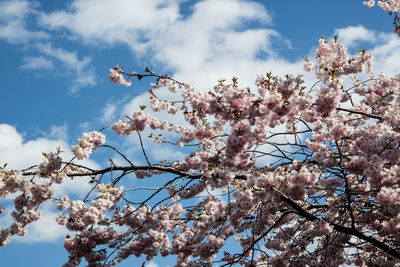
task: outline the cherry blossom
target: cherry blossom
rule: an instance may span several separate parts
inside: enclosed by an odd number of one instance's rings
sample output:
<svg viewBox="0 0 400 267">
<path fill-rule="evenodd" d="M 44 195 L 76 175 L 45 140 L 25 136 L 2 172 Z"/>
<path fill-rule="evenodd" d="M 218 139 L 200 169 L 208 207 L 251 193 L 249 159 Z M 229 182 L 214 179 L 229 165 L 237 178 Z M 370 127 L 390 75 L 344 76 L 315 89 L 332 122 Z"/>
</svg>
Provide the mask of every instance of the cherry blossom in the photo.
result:
<svg viewBox="0 0 400 267">
<path fill-rule="evenodd" d="M 77 158 L 81 160 L 84 159 L 88 158 L 91 153 L 99 147 L 105 142 L 105 135 L 99 132 L 95 131 L 87 133 L 84 133 L 82 137 L 79 141 L 78 145 L 72 147 L 71 150 Z"/>
<path fill-rule="evenodd" d="M 0 168 L 0 198 L 12 200 L 12 205 L 0 207 L 0 216 L 9 211 L 14 222 L 0 230 L 0 246 L 8 245 L 14 235 L 25 236 L 30 223 L 40 220 L 42 203 L 54 202 L 58 210 L 57 222 L 69 231 L 62 244 L 69 255 L 64 267 L 78 266 L 84 260 L 90 266 L 112 266 L 135 257 L 145 257 L 147 262 L 157 257 L 175 256 L 177 266 L 351 266 L 400 266 L 400 148 L 400 76 L 376 75 L 372 73 L 373 55 L 364 50 L 351 55 L 338 36 L 331 39 L 320 38 L 314 60 L 305 59 L 304 70 L 312 73 L 318 83 L 309 88 L 301 75 L 277 76 L 270 72 L 258 76 L 252 88 L 241 88 L 235 76 L 231 81 L 219 80 L 213 88 L 201 90 L 166 75 L 160 75 L 146 68 L 144 73 L 126 72 L 120 68 L 113 68 L 107 79 L 119 85 L 130 85 L 133 79 L 155 79 L 148 90 L 149 106 L 138 106 L 136 111 L 121 118 L 102 130 L 85 133 L 71 149 L 75 157 L 64 161 L 62 151 L 43 152 L 44 160 L 39 164 L 24 170 L 9 170 L 5 166 Z M 74 180 L 90 176 L 91 190 L 82 198 L 71 195 L 57 196 L 54 186 L 70 179 Z M 140 152 L 143 165 L 131 160 L 124 146 L 120 148 L 106 142 L 106 134 L 137 139 L 135 150 Z M 90 158 L 99 147 L 110 152 L 110 159 L 100 168 L 94 169 L 84 165 L 81 160 Z M 151 138 L 157 147 L 171 151 L 169 159 L 158 161 L 149 152 L 145 137 Z M 389 12 L 399 12 L 399 1 L 378 1 L 378 6 Z M 162 120 L 162 112 L 181 117 L 184 122 Z M 164 90 L 171 94 L 171 98 L 162 99 Z M 376 3 L 371 0 L 363 3 L 371 8 Z"/>
</svg>

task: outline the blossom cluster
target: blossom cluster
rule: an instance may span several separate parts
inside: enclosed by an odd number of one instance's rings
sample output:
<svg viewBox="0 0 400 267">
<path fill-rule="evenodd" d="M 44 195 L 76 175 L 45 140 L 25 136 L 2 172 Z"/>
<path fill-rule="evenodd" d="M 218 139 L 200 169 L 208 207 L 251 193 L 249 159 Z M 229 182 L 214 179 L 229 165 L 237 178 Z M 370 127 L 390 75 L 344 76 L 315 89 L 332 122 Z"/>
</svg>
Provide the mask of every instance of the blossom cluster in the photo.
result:
<svg viewBox="0 0 400 267">
<path fill-rule="evenodd" d="M 388 12 L 399 12 L 400 10 L 400 1 L 398 0 L 379 0 L 377 4 L 380 7 L 385 11 Z M 374 0 L 371 0 L 363 2 L 365 6 L 372 7 L 374 6 L 376 1 Z"/>
<path fill-rule="evenodd" d="M 57 219 L 58 223 L 66 226 L 66 228 L 72 231 L 81 231 L 92 225 L 100 223 L 104 217 L 107 210 L 113 210 L 118 202 L 122 199 L 123 193 L 123 187 L 117 188 L 109 184 L 108 185 L 98 184 L 97 188 L 98 194 L 98 198 L 92 201 L 91 205 L 79 200 L 70 200 L 68 196 L 63 196 L 60 202 L 56 207 L 60 210 L 64 210 L 68 212 L 68 216 L 61 215 Z"/>
<path fill-rule="evenodd" d="M 37 211 L 37 208 L 44 202 L 52 198 L 55 192 L 47 181 L 41 182 L 40 181 L 36 182 L 31 180 L 25 180 L 22 171 L 10 171 L 0 168 L 0 197 L 5 198 L 11 195 L 13 196 L 14 210 L 10 213 L 14 220 L 14 222 L 7 228 L 0 229 L 0 246 L 6 246 L 10 241 L 10 237 L 15 235 L 22 236 L 26 235 L 27 233 L 26 227 L 30 224 L 38 220 L 41 216 L 41 212 Z"/>
<path fill-rule="evenodd" d="M 57 221 L 60 225 L 64 225 L 68 230 L 81 233 L 74 238 L 67 236 L 64 242 L 64 246 L 70 255 L 69 261 L 64 265 L 69 267 L 78 266 L 84 257 L 89 264 L 95 264 L 105 260 L 106 254 L 100 251 L 95 251 L 96 246 L 108 244 L 110 248 L 114 247 L 115 242 L 123 235 L 109 226 L 110 222 L 106 218 L 106 212 L 114 210 L 117 206 L 117 204 L 122 198 L 125 190 L 122 186 L 118 188 L 110 184 L 107 185 L 99 183 L 96 188 L 98 197 L 89 204 L 80 200 L 70 200 L 68 196 L 63 196 L 60 202 L 57 206 L 58 210 L 68 212 L 57 217 Z M 109 244 L 110 241 L 114 241 L 114 244 Z M 94 227 L 96 226 L 103 226 L 101 227 Z"/>
<path fill-rule="evenodd" d="M 118 69 L 112 68 L 111 70 L 110 68 L 110 73 L 108 76 L 109 81 L 113 82 L 119 85 L 123 85 L 127 87 L 131 86 L 132 83 L 130 79 L 125 79 L 121 73 L 122 72 Z"/>
<path fill-rule="evenodd" d="M 99 132 L 95 131 L 87 133 L 84 133 L 81 139 L 79 140 L 78 145 L 73 146 L 71 149 L 75 156 L 80 160 L 89 158 L 90 154 L 95 150 L 105 143 L 105 135 Z"/>
<path fill-rule="evenodd" d="M 62 165 L 62 161 L 61 157 L 57 154 L 53 152 L 49 153 L 51 154 L 45 155 L 44 161 L 38 166 L 37 171 L 38 175 L 42 177 L 47 177 L 53 173 L 54 172 L 60 169 Z"/>
</svg>

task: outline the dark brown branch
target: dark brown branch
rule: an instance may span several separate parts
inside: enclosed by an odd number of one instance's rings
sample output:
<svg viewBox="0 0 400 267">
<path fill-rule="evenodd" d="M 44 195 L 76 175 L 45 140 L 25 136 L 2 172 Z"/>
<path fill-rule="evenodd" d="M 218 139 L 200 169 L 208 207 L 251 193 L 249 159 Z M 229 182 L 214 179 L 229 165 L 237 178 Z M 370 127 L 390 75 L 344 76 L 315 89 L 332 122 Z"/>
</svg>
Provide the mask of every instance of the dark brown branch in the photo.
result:
<svg viewBox="0 0 400 267">
<path fill-rule="evenodd" d="M 341 167 L 342 163 L 343 155 L 341 151 L 341 149 L 336 139 L 335 141 L 336 145 L 339 155 L 339 165 L 341 168 L 340 170 L 342 174 L 345 184 L 345 191 L 346 197 L 348 204 L 348 209 L 350 214 L 352 226 L 353 229 L 355 229 L 355 220 L 352 207 L 351 204 L 352 203 L 351 198 L 351 194 L 349 189 L 349 185 L 348 181 L 347 176 L 343 168 Z"/>
<path fill-rule="evenodd" d="M 376 247 L 381 249 L 393 257 L 400 260 L 400 252 L 394 249 L 380 241 L 373 238 L 364 234 L 358 230 L 354 228 L 350 228 L 334 223 L 330 223 L 331 226 L 333 226 L 333 229 L 339 232 L 351 235 L 359 238 L 371 244 Z M 316 221 L 320 219 L 314 215 L 309 213 L 294 201 L 279 191 L 277 189 L 273 188 L 274 191 L 282 201 L 286 202 L 289 205 L 301 216 L 305 218 L 310 221 Z"/>
<path fill-rule="evenodd" d="M 377 119 L 380 121 L 383 121 L 383 118 L 379 116 L 359 111 L 351 110 L 338 107 L 338 108 L 335 109 L 339 111 L 344 111 L 350 113 L 362 115 L 370 118 Z"/>
<path fill-rule="evenodd" d="M 172 167 L 162 166 L 137 166 L 133 165 L 135 166 L 119 166 L 109 167 L 104 169 L 91 171 L 82 173 L 70 173 L 66 175 L 70 177 L 90 176 L 94 176 L 107 173 L 112 171 L 133 172 L 131 171 L 142 170 L 153 170 L 162 172 L 171 173 L 178 175 L 192 178 L 197 179 L 195 178 L 199 178 L 203 175 L 199 173 L 194 174 L 186 172 Z M 26 176 L 35 175 L 38 173 L 34 172 L 24 172 L 23 175 Z"/>
<path fill-rule="evenodd" d="M 115 151 L 121 156 L 132 166 L 133 166 L 133 163 L 122 153 L 117 149 L 112 146 L 108 145 L 102 145 L 102 147 L 107 147 L 113 149 Z"/>
<path fill-rule="evenodd" d="M 152 165 L 149 160 L 144 148 L 144 147 L 141 135 L 139 131 L 137 131 L 137 132 L 139 139 L 142 151 L 147 163 L 148 163 L 149 166 Z"/>
</svg>

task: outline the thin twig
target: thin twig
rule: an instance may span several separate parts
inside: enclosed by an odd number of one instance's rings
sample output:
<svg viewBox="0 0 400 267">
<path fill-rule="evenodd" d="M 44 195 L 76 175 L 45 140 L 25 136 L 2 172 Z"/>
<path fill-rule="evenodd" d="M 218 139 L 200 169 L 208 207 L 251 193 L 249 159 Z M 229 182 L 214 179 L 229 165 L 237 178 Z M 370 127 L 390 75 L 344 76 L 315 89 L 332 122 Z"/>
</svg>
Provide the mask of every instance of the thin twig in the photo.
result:
<svg viewBox="0 0 400 267">
<path fill-rule="evenodd" d="M 137 133 L 139 137 L 141 147 L 142 151 L 147 163 L 148 163 L 149 166 L 153 165 L 151 164 L 145 151 L 141 135 L 139 131 L 137 131 Z"/>
</svg>

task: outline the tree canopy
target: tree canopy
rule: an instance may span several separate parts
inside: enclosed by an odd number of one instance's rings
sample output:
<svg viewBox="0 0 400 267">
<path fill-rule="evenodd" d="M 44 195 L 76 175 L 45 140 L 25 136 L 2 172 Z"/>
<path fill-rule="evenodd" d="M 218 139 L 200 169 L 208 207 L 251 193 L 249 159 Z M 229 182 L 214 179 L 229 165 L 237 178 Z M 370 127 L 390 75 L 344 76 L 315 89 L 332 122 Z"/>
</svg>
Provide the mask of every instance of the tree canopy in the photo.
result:
<svg viewBox="0 0 400 267">
<path fill-rule="evenodd" d="M 236 76 L 230 81 L 221 80 L 209 91 L 201 91 L 168 75 L 160 75 L 147 68 L 143 73 L 131 72 L 117 66 L 111 69 L 109 80 L 120 85 L 129 86 L 148 77 L 156 79 L 149 90 L 150 106 L 140 106 L 134 114 L 123 117 L 101 130 L 84 133 L 78 144 L 71 148 L 75 158 L 65 160 L 62 149 L 45 152 L 42 163 L 22 170 L 9 170 L 6 165 L 0 168 L 0 197 L 13 199 L 12 224 L 0 231 L 0 245 L 6 246 L 13 235 L 24 236 L 28 225 L 40 219 L 41 213 L 38 209 L 44 202 L 55 202 L 60 213 L 56 221 L 70 231 L 63 243 L 69 255 L 65 267 L 78 266 L 84 257 L 89 266 L 110 266 L 132 257 L 146 256 L 147 261 L 157 256 L 175 255 L 177 266 L 232 266 L 237 264 L 247 266 L 336 266 L 346 264 L 360 266 L 400 266 L 400 76 L 375 75 L 371 73 L 373 55 L 363 50 L 351 56 L 337 35 L 331 40 L 320 38 L 315 59 L 304 58 L 304 69 L 315 74 L 316 83 L 308 87 L 299 74 L 280 77 L 270 73 L 257 77 L 255 88 L 240 88 Z M 106 142 L 106 135 L 137 135 L 146 164 L 139 165 L 132 161 L 116 147 Z M 82 199 L 71 199 L 68 194 L 56 199 L 54 187 L 68 179 L 78 179 L 83 176 L 91 177 L 92 190 Z M 172 146 L 186 155 L 180 161 L 173 155 L 160 162 L 153 162 L 147 155 L 142 138 L 149 138 L 161 147 Z M 118 161 L 111 160 L 108 167 L 101 169 L 90 168 L 81 162 L 100 150 L 119 156 Z M 394 33 L 400 35 L 399 18 L 400 1 L 379 1 L 378 5 L 394 16 Z M 126 181 L 129 176 L 147 180 L 150 186 L 140 187 Z M 175 115 L 177 121 L 164 121 L 157 116 L 164 113 Z M 168 89 L 172 98 L 162 99 L 157 93 Z M 376 1 L 371 0 L 363 4 L 373 7 Z"/>
</svg>

